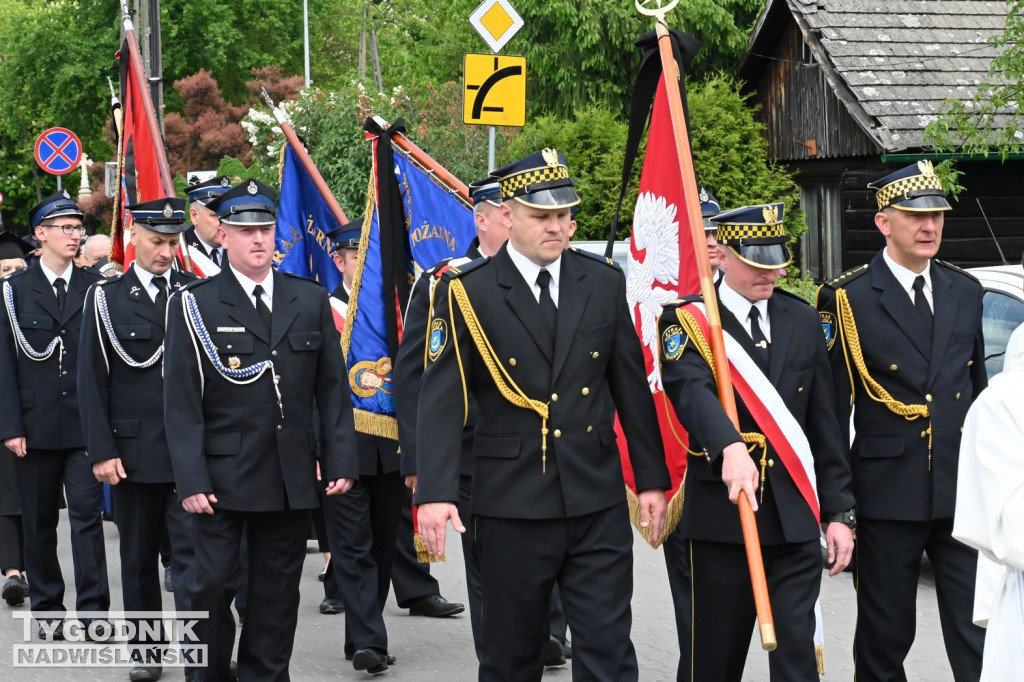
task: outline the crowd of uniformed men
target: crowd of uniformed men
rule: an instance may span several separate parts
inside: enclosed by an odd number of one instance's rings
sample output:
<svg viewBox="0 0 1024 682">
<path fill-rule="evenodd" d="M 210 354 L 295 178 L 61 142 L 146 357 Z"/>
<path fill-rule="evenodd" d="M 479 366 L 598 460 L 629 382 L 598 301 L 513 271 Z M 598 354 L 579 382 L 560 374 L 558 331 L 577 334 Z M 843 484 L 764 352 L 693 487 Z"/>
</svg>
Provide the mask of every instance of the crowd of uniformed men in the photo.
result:
<svg viewBox="0 0 1024 682">
<path fill-rule="evenodd" d="M 84 234 L 81 211 L 65 192 L 52 195 L 30 210 L 29 222 L 39 245 L 38 264 L 19 270 L 30 247 L 9 236 L 0 241 L 3 298 L 0 319 L 0 436 L 9 452 L 0 461 L 0 555 L 7 603 L 30 602 L 44 640 L 63 637 L 64 586 L 57 558 L 57 515 L 67 502 L 78 611 L 93 614 L 88 636 L 101 640 L 110 603 L 101 522 L 101 482 L 111 486 L 118 529 L 125 611 L 160 612 L 160 537 L 169 538 L 175 607 L 208 613 L 194 632 L 208 650 L 206 665 L 184 669 L 187 680 L 286 680 L 298 613 L 299 580 L 312 518 L 329 558 L 321 613 L 345 612 L 344 654 L 357 670 L 376 675 L 393 665 L 382 610 L 393 579 L 399 606 L 426 616 L 460 613 L 413 557 L 410 512 L 413 495 L 426 550 L 440 557 L 449 526 L 461 535 L 480 680 L 538 680 L 545 666 L 571 662 L 574 680 L 638 680 L 631 635 L 632 537 L 629 505 L 665 550 L 680 642 L 679 680 L 740 680 L 756 612 L 735 502 L 744 494 L 754 508 L 779 645 L 769 655 L 772 680 L 816 680 L 815 631 L 824 539 L 830 576 L 853 563 L 859 612 L 853 648 L 858 680 L 906 680 L 903 662 L 914 639 L 916 584 L 924 551 L 935 568 L 943 638 L 956 680 L 978 680 L 984 631 L 971 623 L 976 553 L 951 537 L 960 432 L 967 409 L 986 384 L 982 354 L 980 284 L 936 258 L 948 203 L 930 164 L 914 164 L 873 182 L 885 248 L 870 262 L 820 287 L 816 309 L 775 286 L 791 257 L 779 202 L 723 211 L 703 189 L 701 199 L 723 333 L 737 382 L 738 429 L 719 402 L 707 315 L 701 296 L 685 296 L 665 307 L 658 328 L 663 389 L 690 438 L 683 510 L 674 531 L 663 538 L 669 476 L 642 351 L 627 304 L 625 275 L 612 262 L 569 248 L 580 198 L 562 155 L 546 148 L 471 184 L 478 237 L 466 254 L 423 272 L 413 289 L 393 374 L 400 440 L 356 433 L 340 334 L 345 322 L 362 226 L 353 222 L 332 233 L 343 282 L 335 291 L 273 269 L 276 194 L 258 181 L 219 178 L 190 187 L 188 200 L 164 199 L 130 207 L 135 261 L 124 273 L 107 279 L 72 262 Z M 160 647 L 130 641 L 132 681 L 161 677 Z M 625 435 L 638 495 L 627 502 L 614 426 L 616 413 Z M 177 267 L 179 244 L 201 278 Z M 242 618 L 236 662 L 234 602 Z"/>
</svg>

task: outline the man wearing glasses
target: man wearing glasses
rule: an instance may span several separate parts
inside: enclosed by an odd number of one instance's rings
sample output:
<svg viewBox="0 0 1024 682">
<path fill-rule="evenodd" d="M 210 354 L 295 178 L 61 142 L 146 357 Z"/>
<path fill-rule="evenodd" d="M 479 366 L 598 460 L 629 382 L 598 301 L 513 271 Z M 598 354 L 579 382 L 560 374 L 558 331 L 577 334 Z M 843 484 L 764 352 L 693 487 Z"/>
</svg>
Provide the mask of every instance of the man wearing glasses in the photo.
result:
<svg viewBox="0 0 1024 682">
<path fill-rule="evenodd" d="M 15 478 L 22 502 L 26 569 L 31 577 L 30 590 L 31 609 L 35 612 L 51 612 L 54 618 L 40 619 L 40 638 L 63 639 L 64 583 L 57 553 L 57 533 L 62 481 L 67 498 L 78 612 L 106 612 L 110 604 L 102 524 L 100 516 L 102 487 L 93 475 L 79 416 L 76 375 L 83 302 L 87 288 L 101 277 L 72 263 L 84 233 L 83 215 L 66 190 L 49 196 L 29 211 L 29 221 L 41 246 L 40 266 L 17 271 L 2 280 L 2 311 L 0 320 L 0 439 L 15 455 Z M 96 637 L 99 630 L 92 627 L 87 636 Z"/>
</svg>

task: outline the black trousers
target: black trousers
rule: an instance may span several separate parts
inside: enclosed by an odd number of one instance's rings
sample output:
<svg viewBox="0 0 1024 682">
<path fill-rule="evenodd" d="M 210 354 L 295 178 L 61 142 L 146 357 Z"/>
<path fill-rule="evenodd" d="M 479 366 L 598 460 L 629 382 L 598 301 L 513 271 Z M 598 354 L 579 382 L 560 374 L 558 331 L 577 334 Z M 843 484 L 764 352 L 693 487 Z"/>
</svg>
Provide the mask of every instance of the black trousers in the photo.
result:
<svg viewBox="0 0 1024 682">
<path fill-rule="evenodd" d="M 33 611 L 64 612 L 64 596 L 65 586 L 57 554 L 57 529 L 61 499 L 61 482 L 66 494 L 71 533 L 71 547 L 77 596 L 76 607 L 78 611 L 97 612 L 107 611 L 110 603 L 103 530 L 101 518 L 102 485 L 93 475 L 90 462 L 83 449 L 45 450 L 30 448 L 25 458 L 15 458 L 14 470 L 22 507 L 22 517 L 25 536 L 25 566 L 30 578 L 30 598 Z"/>
<path fill-rule="evenodd" d="M 543 647 L 548 639 L 551 589 L 558 584 L 568 624 L 573 633 L 572 678 L 576 681 L 626 682 L 638 679 L 636 655 L 630 638 L 633 556 L 633 537 L 625 501 L 607 509 L 583 516 L 563 519 L 527 520 L 474 516 L 473 523 L 483 581 L 483 654 L 479 674 L 480 682 L 541 680 L 543 672 Z"/>
<path fill-rule="evenodd" d="M 922 556 L 926 551 L 934 571 L 941 627 L 947 655 L 956 682 L 974 682 L 980 678 L 984 630 L 972 623 L 974 593 L 978 552 L 952 538 L 953 519 L 946 519 L 924 522 L 884 521 L 860 519 L 857 531 L 856 576 L 858 613 L 854 643 L 855 670 L 858 682 L 907 680 L 903 664 L 914 640 L 916 628 L 916 596 Z"/>
<path fill-rule="evenodd" d="M 171 575 L 174 588 L 175 610 L 190 611 L 186 590 L 194 561 L 194 552 L 192 542 L 192 519 L 178 501 L 173 483 L 134 483 L 129 478 L 111 487 L 111 495 L 118 509 L 116 520 L 119 534 L 123 601 L 125 611 L 140 611 L 159 612 L 163 610 L 162 601 L 163 584 L 160 574 L 160 547 L 163 531 L 166 526 L 171 548 Z M 133 651 L 136 660 L 145 660 L 145 653 Z"/>
<path fill-rule="evenodd" d="M 477 554 L 475 536 L 473 530 L 471 506 L 472 476 L 460 476 L 460 498 L 457 505 L 460 518 L 467 527 L 467 531 L 460 535 L 462 545 L 466 577 L 471 627 L 475 649 L 478 661 L 483 659 L 483 635 L 481 623 L 483 607 L 482 602 L 482 580 L 480 566 Z M 557 585 L 552 590 L 550 606 L 548 630 L 551 636 L 557 637 L 564 643 L 567 638 L 567 621 Z"/>
<path fill-rule="evenodd" d="M 0 580 L 3 580 L 2 574 L 10 569 L 24 570 L 24 535 L 21 515 L 0 515 Z"/>
<path fill-rule="evenodd" d="M 202 682 L 223 682 L 235 679 L 229 669 L 234 642 L 235 624 L 230 605 L 241 584 L 238 556 L 244 534 L 249 547 L 248 586 L 250 601 L 260 607 L 248 611 L 242 626 L 238 647 L 238 679 L 248 681 L 283 682 L 289 679 L 288 668 L 293 647 L 299 601 L 299 587 L 305 553 L 305 544 L 309 521 L 308 509 L 266 512 L 242 512 L 218 509 L 212 514 L 192 514 L 195 555 L 195 576 L 188 591 L 192 610 L 209 612 L 208 619 L 200 620 L 195 631 L 200 643 L 208 645 L 208 668 L 199 670 Z"/>
<path fill-rule="evenodd" d="M 346 494 L 328 496 L 325 517 L 332 557 L 332 567 L 345 608 L 345 635 L 344 651 L 347 656 L 362 648 L 373 648 L 384 652 L 388 651 L 388 638 L 382 612 L 390 589 L 392 563 L 395 551 L 401 498 L 406 491 L 402 477 L 396 472 L 361 477 Z"/>
<path fill-rule="evenodd" d="M 411 502 L 412 497 L 410 489 L 403 489 L 401 496 L 400 516 L 398 524 L 395 553 L 392 566 L 391 581 L 399 608 L 408 608 L 419 599 L 430 596 L 440 594 L 438 581 L 430 574 L 429 564 L 418 562 L 413 541 L 414 532 L 413 528 Z"/>
<path fill-rule="evenodd" d="M 681 679 L 697 682 L 740 682 L 749 647 L 756 614 L 745 549 L 742 544 L 717 543 L 689 540 L 689 548 L 692 615 L 691 639 L 688 647 L 690 666 Z M 817 682 L 818 678 L 813 640 L 815 627 L 814 605 L 820 593 L 822 563 L 819 541 L 762 546 L 762 553 L 779 648 L 769 653 L 770 679 L 779 682 Z"/>
<path fill-rule="evenodd" d="M 677 681 L 688 679 L 690 667 L 691 623 L 691 581 L 689 561 L 689 545 L 678 528 L 666 537 L 662 545 L 673 604 L 680 656 L 677 672 Z"/>
</svg>

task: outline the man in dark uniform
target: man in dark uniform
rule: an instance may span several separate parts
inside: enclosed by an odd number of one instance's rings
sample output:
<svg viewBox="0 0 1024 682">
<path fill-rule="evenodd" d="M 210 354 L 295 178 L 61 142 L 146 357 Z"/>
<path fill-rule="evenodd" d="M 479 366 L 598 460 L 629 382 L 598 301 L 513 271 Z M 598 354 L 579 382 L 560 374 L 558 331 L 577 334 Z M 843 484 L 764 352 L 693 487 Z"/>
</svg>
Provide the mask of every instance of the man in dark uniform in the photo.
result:
<svg viewBox="0 0 1024 682">
<path fill-rule="evenodd" d="M 129 206 L 133 219 L 131 238 L 136 258 L 126 273 L 98 283 L 87 294 L 82 331 L 78 378 L 81 417 L 95 477 L 111 486 L 120 541 L 123 604 L 126 611 L 161 612 L 162 600 L 159 570 L 159 546 L 165 523 L 173 549 L 171 570 L 175 592 L 175 609 L 189 611 L 185 593 L 187 572 L 193 562 L 191 520 L 178 502 L 164 424 L 162 362 L 167 295 L 196 279 L 194 275 L 171 269 L 185 224 L 184 199 L 168 198 Z M 160 679 L 160 657 L 140 647 L 130 652 L 138 665 L 129 672 L 130 681 L 148 681 Z"/>
<path fill-rule="evenodd" d="M 922 554 L 926 551 L 935 573 L 940 619 L 947 654 L 956 681 L 979 679 L 984 631 L 972 623 L 977 552 L 952 538 L 961 429 L 970 404 L 986 385 L 982 332 L 982 287 L 976 279 L 951 265 L 934 259 L 941 243 L 944 215 L 951 208 L 930 163 L 923 160 L 871 183 L 879 207 L 874 220 L 887 245 L 870 263 L 843 274 L 819 289 L 817 304 L 828 341 L 835 385 L 837 418 L 846 438 L 853 412 L 852 470 L 860 524 L 855 569 L 858 605 L 854 650 L 857 680 L 906 680 L 903 663 L 915 637 L 917 588 Z"/>
<path fill-rule="evenodd" d="M 174 293 L 168 304 L 164 395 L 165 419 L 178 496 L 193 520 L 195 575 L 189 594 L 193 610 L 210 612 L 195 629 L 200 643 L 208 645 L 209 667 L 199 673 L 205 682 L 235 679 L 229 669 L 235 626 L 229 607 L 239 585 L 237 554 L 244 533 L 249 547 L 248 580 L 250 602 L 238 645 L 238 679 L 247 680 L 287 680 L 297 618 L 299 588 L 310 510 L 318 504 L 316 474 L 317 443 L 321 445 L 323 483 L 329 495 L 347 492 L 357 474 L 352 410 L 348 393 L 342 390 L 346 374 L 325 288 L 313 282 L 272 271 L 276 195 L 270 188 L 249 179 L 213 203 L 221 220 L 217 235 L 229 254 L 229 268 Z M 314 398 L 320 422 L 313 423 Z"/>
<path fill-rule="evenodd" d="M 183 239 L 186 253 L 192 261 L 196 273 L 200 276 L 210 277 L 219 273 L 224 263 L 225 250 L 219 241 L 217 229 L 219 222 L 218 214 L 208 206 L 211 202 L 231 189 L 230 179 L 226 176 L 222 175 L 210 180 L 188 186 L 189 216 L 191 226 L 185 231 Z"/>
<path fill-rule="evenodd" d="M 110 605 L 101 517 L 102 486 L 93 476 L 80 420 L 76 378 L 83 301 L 88 287 L 101 278 L 75 266 L 72 261 L 84 233 L 83 215 L 66 190 L 49 196 L 29 211 L 29 222 L 42 246 L 40 265 L 11 274 L 3 281 L 3 313 L 0 317 L 0 439 L 16 455 L 15 474 L 21 499 L 26 548 L 25 561 L 30 578 L 30 599 L 33 612 L 52 612 L 57 620 L 64 614 L 64 580 L 57 554 L 57 535 L 62 481 L 67 499 L 76 587 L 76 608 L 83 612 L 105 612 Z M 62 637 L 61 621 L 48 619 L 40 626 L 41 636 Z"/>
<path fill-rule="evenodd" d="M 707 344 L 707 325 L 699 295 L 667 305 L 659 321 L 662 377 L 667 395 L 690 437 L 684 506 L 677 534 L 687 543 L 690 573 L 686 578 L 692 617 L 682 651 L 679 680 L 741 680 L 756 612 L 738 511 L 734 506 L 740 494 L 747 495 L 756 516 L 779 647 L 769 654 L 771 679 L 789 682 L 818 680 L 815 650 L 815 604 L 821 588 L 820 522 L 824 525 L 832 576 L 849 564 L 853 547 L 854 503 L 849 467 L 831 403 L 833 393 L 826 349 L 813 307 L 774 286 L 790 259 L 781 203 L 738 208 L 713 217 L 727 264 L 723 279 L 717 287 L 722 329 L 733 370 L 739 428 L 733 424 L 721 404 Z"/>
<path fill-rule="evenodd" d="M 638 670 L 631 641 L 632 531 L 612 422 L 612 404 L 620 411 L 640 495 L 640 523 L 659 537 L 666 507 L 664 493 L 669 484 L 653 401 L 647 384 L 640 345 L 628 314 L 623 273 L 610 261 L 566 249 L 571 231 L 570 206 L 580 203 L 563 158 L 555 150 L 546 149 L 496 171 L 503 199 L 501 210 L 511 222 L 510 239 L 494 257 L 447 270 L 435 293 L 421 394 L 417 424 L 418 516 L 422 537 L 432 555 L 443 554 L 448 519 L 458 533 L 467 531 L 458 514 L 460 453 L 469 394 L 478 407 L 473 449 L 472 522 L 483 579 L 483 657 L 480 664 L 480 680 L 541 679 L 549 601 L 553 585 L 558 584 L 574 638 L 573 676 L 597 680 L 637 680 Z M 452 409 L 451 399 L 462 399 L 463 409 Z"/>
<path fill-rule="evenodd" d="M 412 490 L 416 489 L 416 421 L 420 396 L 420 383 L 424 367 L 426 337 L 432 296 L 438 280 L 446 268 L 461 266 L 477 258 L 493 256 L 509 238 L 510 222 L 500 209 L 502 201 L 498 182 L 492 177 L 469 184 L 477 235 L 463 258 L 447 259 L 426 270 L 414 285 L 405 317 L 403 342 L 396 359 L 395 380 L 400 440 L 402 455 L 402 472 L 406 479 L 406 486 Z M 461 537 L 470 608 L 471 625 L 477 657 L 482 659 L 482 584 L 473 533 L 463 533 Z M 473 433 L 476 421 L 476 405 L 471 396 L 468 414 L 464 427 L 459 474 L 459 501 L 457 506 L 461 518 L 471 519 L 472 465 Z M 553 591 L 550 628 L 551 638 L 545 653 L 545 665 L 561 665 L 565 663 L 567 650 L 571 651 L 567 638 L 565 615 L 555 587 Z"/>
<path fill-rule="evenodd" d="M 717 238 L 718 225 L 711 220 L 721 211 L 719 201 L 708 191 L 703 187 L 699 188 L 699 197 L 709 263 L 712 271 L 713 281 L 717 284 L 721 281 L 723 274 L 723 268 L 724 256 L 721 251 Z"/>
<path fill-rule="evenodd" d="M 388 652 L 388 638 L 383 612 L 390 586 L 403 484 L 399 469 L 398 441 L 357 432 L 356 446 L 359 480 L 346 495 L 327 498 L 324 509 L 325 522 L 331 553 L 331 564 L 328 578 L 335 581 L 345 609 L 344 658 L 352 661 L 354 669 L 376 674 L 384 672 L 396 660 Z M 332 234 L 337 251 L 335 260 L 343 274 L 343 280 L 332 296 L 336 317 L 340 312 L 344 321 L 353 281 L 362 220 L 343 226 Z M 349 395 L 347 380 L 340 388 Z"/>
</svg>

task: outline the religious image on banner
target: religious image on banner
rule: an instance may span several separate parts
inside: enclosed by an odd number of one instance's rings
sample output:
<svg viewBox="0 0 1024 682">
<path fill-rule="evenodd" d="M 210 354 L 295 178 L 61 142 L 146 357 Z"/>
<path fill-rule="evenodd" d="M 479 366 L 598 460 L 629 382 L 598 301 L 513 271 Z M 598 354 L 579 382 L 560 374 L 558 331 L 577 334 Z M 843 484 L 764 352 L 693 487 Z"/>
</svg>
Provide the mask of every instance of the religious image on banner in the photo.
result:
<svg viewBox="0 0 1024 682">
<path fill-rule="evenodd" d="M 416 274 L 443 259 L 463 255 L 476 235 L 472 210 L 454 191 L 442 186 L 429 174 L 393 147 L 393 142 L 404 130 L 401 120 L 386 129 L 370 118 L 365 127 L 373 147 L 373 166 L 368 191 L 366 215 L 360 240 L 356 269 L 341 346 L 346 359 L 357 431 L 397 439 L 392 378 L 393 364 L 401 337 L 401 311 L 405 309 Z"/>
<path fill-rule="evenodd" d="M 293 274 L 320 282 L 330 291 L 334 291 L 343 279 L 333 259 L 335 249 L 332 240 L 326 235 L 340 226 L 313 180 L 290 145 L 286 144 L 282 151 L 282 158 L 275 241 L 274 265 L 279 271 Z"/>
</svg>

